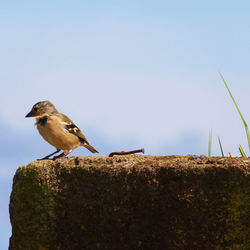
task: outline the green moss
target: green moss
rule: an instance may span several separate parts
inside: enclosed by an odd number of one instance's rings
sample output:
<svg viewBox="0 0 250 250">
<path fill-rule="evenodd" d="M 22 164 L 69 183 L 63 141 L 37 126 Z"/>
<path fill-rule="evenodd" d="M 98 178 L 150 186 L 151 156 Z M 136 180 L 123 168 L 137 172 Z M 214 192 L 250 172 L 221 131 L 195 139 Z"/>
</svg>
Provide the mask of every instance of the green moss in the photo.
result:
<svg viewBox="0 0 250 250">
<path fill-rule="evenodd" d="M 244 188 L 239 184 L 229 195 L 229 203 L 227 208 L 228 214 L 227 219 L 226 217 L 227 231 L 224 237 L 224 241 L 222 245 L 228 247 L 228 249 L 247 249 L 246 246 L 250 246 L 250 234 L 249 230 L 250 222 L 250 198 L 249 185 Z M 248 192 L 247 190 L 248 187 Z"/>
<path fill-rule="evenodd" d="M 53 175 L 48 172 L 43 176 L 38 173 L 42 170 L 33 165 L 27 167 L 25 166 L 19 168 L 14 178 L 13 187 L 11 198 L 10 207 L 11 220 L 13 227 L 11 240 L 11 244 L 15 245 L 15 249 L 49 249 L 49 246 L 53 237 L 53 232 L 56 226 L 55 223 L 55 208 L 56 204 L 54 199 L 55 193 L 50 184 Z"/>
</svg>

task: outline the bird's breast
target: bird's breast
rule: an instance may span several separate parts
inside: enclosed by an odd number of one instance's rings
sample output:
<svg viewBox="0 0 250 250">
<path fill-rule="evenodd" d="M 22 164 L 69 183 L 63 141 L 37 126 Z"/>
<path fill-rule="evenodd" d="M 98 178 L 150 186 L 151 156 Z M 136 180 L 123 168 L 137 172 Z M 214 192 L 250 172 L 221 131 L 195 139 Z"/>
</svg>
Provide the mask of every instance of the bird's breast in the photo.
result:
<svg viewBox="0 0 250 250">
<path fill-rule="evenodd" d="M 77 136 L 73 134 L 68 132 L 64 127 L 64 126 L 57 117 L 52 117 L 45 116 L 47 117 L 43 117 L 37 118 L 37 120 L 36 125 L 39 132 L 44 139 L 49 143 L 58 149 L 67 150 L 72 150 L 80 146 L 80 142 L 78 137 Z"/>
</svg>

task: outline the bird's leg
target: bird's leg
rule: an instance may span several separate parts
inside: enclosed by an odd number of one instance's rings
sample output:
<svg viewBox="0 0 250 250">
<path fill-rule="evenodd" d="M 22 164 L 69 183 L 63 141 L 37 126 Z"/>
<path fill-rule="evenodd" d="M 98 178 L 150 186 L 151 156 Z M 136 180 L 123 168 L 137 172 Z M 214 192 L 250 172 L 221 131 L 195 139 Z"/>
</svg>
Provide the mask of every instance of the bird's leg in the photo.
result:
<svg viewBox="0 0 250 250">
<path fill-rule="evenodd" d="M 42 160 L 49 159 L 49 157 L 59 152 L 61 150 L 59 149 L 53 153 L 48 155 L 43 158 L 37 160 Z"/>
<path fill-rule="evenodd" d="M 55 160 L 62 157 L 66 156 L 71 152 L 67 150 L 64 150 L 63 153 L 62 153 L 59 155 L 53 157 L 52 160 Z"/>
</svg>

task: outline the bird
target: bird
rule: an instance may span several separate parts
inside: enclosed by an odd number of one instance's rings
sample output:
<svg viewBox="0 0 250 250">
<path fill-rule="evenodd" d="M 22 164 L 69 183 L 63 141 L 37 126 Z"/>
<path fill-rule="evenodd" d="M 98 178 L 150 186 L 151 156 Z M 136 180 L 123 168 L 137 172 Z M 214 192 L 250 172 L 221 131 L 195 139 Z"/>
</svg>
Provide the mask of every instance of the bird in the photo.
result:
<svg viewBox="0 0 250 250">
<path fill-rule="evenodd" d="M 81 146 L 83 146 L 93 153 L 99 153 L 88 141 L 84 135 L 78 127 L 65 115 L 59 112 L 49 100 L 45 101 L 38 102 L 34 104 L 31 110 L 25 117 L 35 117 L 36 120 L 35 124 L 41 136 L 50 144 L 56 148 L 56 151 L 50 154 L 39 160 L 45 160 L 59 152 L 63 149 L 63 153 L 52 158 L 54 160 L 61 157 L 65 157 L 75 149 Z"/>
</svg>

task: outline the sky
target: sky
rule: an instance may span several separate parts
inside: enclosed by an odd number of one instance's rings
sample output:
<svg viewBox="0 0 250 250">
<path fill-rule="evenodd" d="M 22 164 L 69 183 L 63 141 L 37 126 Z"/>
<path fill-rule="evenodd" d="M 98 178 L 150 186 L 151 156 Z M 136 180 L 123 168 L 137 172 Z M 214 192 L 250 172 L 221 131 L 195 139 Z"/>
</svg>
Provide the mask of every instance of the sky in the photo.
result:
<svg viewBox="0 0 250 250">
<path fill-rule="evenodd" d="M 23 1 L 0 1 L 0 154 L 0 249 L 7 249 L 11 232 L 8 210 L 9 199 L 13 177 L 18 167 L 29 163 L 54 151 L 53 147 L 45 142 L 39 135 L 34 126 L 34 119 L 24 117 L 37 101 L 50 100 L 59 111 L 69 116 L 84 133 L 92 145 L 100 151 L 100 155 L 106 155 L 113 151 L 130 150 L 144 147 L 146 154 L 157 155 L 166 155 L 207 154 L 209 129 L 213 130 L 212 155 L 221 156 L 217 136 L 221 139 L 224 152 L 231 152 L 233 156 L 239 156 L 238 147 L 240 143 L 249 156 L 249 152 L 244 127 L 235 107 L 218 73 L 222 73 L 234 96 L 247 123 L 250 116 L 249 103 L 250 83 L 250 1 L 193 1 L 130 0 L 56 1 Z M 90 153 L 84 148 L 78 148 L 71 155 L 85 156 Z"/>
</svg>

